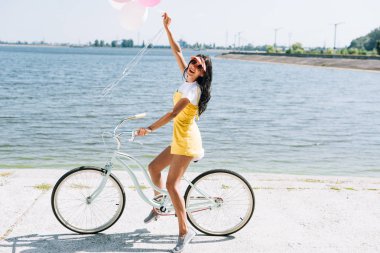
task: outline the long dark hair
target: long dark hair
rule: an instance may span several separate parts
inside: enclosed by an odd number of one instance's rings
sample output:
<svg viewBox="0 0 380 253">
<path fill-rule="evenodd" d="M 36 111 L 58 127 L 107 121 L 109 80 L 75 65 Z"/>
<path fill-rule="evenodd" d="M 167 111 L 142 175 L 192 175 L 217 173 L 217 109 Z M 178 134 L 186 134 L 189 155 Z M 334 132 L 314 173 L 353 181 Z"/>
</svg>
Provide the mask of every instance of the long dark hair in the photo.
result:
<svg viewBox="0 0 380 253">
<path fill-rule="evenodd" d="M 203 77 L 198 77 L 197 80 L 196 80 L 200 87 L 201 93 L 200 99 L 198 103 L 198 116 L 199 116 L 206 110 L 207 106 L 207 104 L 211 98 L 211 92 L 212 72 L 212 65 L 211 58 L 208 56 L 202 54 L 198 54 L 197 57 L 200 57 L 204 59 L 206 66 L 206 71 Z M 187 66 L 184 71 L 183 76 L 186 81 L 186 74 L 189 66 Z"/>
</svg>

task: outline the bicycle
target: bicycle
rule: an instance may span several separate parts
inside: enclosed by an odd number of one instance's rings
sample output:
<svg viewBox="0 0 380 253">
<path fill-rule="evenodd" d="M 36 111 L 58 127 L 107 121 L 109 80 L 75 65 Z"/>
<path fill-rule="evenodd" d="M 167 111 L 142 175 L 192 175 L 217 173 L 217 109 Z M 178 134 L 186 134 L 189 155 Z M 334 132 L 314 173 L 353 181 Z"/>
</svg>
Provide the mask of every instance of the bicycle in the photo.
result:
<svg viewBox="0 0 380 253">
<path fill-rule="evenodd" d="M 167 191 L 159 188 L 153 184 L 147 171 L 137 159 L 130 155 L 120 151 L 121 145 L 121 137 L 126 134 L 130 135 L 129 142 L 134 142 L 136 131 L 123 132 L 118 130 L 128 121 L 145 117 L 145 113 L 123 119 L 114 129 L 111 134 L 117 145 L 110 159 L 103 168 L 88 166 L 84 166 L 68 171 L 58 180 L 53 189 L 51 197 L 51 204 L 55 216 L 62 225 L 72 231 L 83 234 L 91 234 L 100 232 L 109 228 L 118 221 L 122 214 L 126 203 L 124 188 L 115 175 L 111 173 L 115 160 L 126 169 L 139 195 L 143 200 L 154 208 L 159 215 L 174 215 L 174 209 Z M 188 220 L 194 228 L 208 235 L 230 235 L 240 230 L 248 223 L 252 216 L 255 203 L 254 192 L 246 179 L 237 173 L 229 170 L 217 169 L 204 172 L 191 181 L 183 177 L 188 184 L 184 197 L 185 201 Z M 148 198 L 144 193 L 132 168 L 138 166 L 151 187 L 160 193 L 152 199 Z M 104 143 L 105 132 L 102 137 Z M 131 166 L 126 162 L 132 162 Z"/>
</svg>

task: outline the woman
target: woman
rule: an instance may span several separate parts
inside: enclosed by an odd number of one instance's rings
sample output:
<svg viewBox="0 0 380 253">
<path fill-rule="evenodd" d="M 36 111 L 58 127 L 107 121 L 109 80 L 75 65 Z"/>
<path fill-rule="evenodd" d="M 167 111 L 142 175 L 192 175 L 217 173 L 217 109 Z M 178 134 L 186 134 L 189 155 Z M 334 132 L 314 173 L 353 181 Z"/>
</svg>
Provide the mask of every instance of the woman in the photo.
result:
<svg viewBox="0 0 380 253">
<path fill-rule="evenodd" d="M 163 183 L 161 177 L 161 171 L 168 166 L 170 167 L 166 183 L 166 188 L 168 191 L 177 215 L 179 228 L 179 235 L 177 245 L 171 252 L 181 252 L 184 248 L 191 240 L 195 236 L 195 232 L 187 226 L 187 222 L 184 199 L 180 194 L 180 181 L 188 166 L 191 161 L 200 159 L 203 155 L 202 141 L 199 130 L 195 121 L 206 109 L 210 96 L 212 76 L 212 66 L 211 59 L 207 56 L 202 55 L 192 56 L 188 65 L 183 56 L 180 46 L 175 41 L 169 28 L 172 19 L 165 12 L 163 18 L 163 22 L 171 48 L 185 81 L 178 89 L 173 96 L 173 101 L 174 105 L 173 109 L 148 127 L 139 129 L 137 135 L 142 136 L 154 131 L 173 120 L 173 137 L 171 145 L 164 149 L 149 165 L 149 172 L 154 184 L 163 189 Z M 158 214 L 153 209 L 144 222 L 148 223 L 153 220 L 158 218 Z M 159 194 L 155 191 L 155 195 Z"/>
</svg>

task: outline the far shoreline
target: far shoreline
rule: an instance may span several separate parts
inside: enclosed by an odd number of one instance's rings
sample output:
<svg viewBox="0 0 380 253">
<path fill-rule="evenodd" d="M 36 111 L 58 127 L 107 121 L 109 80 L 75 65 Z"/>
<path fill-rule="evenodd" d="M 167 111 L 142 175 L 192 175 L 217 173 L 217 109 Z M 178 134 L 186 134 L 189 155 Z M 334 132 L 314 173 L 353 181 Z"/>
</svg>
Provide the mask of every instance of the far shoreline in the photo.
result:
<svg viewBox="0 0 380 253">
<path fill-rule="evenodd" d="M 319 67 L 344 69 L 366 71 L 380 73 L 380 60 L 374 59 L 353 59 L 333 58 L 311 57 L 306 57 L 284 56 L 267 55 L 263 54 L 250 54 L 230 52 L 218 55 L 217 54 L 217 58 L 224 59 L 235 60 L 239 60 L 270 63 L 298 65 Z"/>
</svg>

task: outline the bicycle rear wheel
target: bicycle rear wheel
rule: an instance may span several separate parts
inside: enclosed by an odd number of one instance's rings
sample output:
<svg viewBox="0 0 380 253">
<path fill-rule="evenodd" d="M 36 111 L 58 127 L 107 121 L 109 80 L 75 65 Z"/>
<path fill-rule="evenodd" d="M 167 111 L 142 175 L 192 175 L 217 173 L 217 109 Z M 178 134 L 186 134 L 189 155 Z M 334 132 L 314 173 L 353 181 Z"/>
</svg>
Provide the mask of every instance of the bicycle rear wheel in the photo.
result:
<svg viewBox="0 0 380 253">
<path fill-rule="evenodd" d="M 193 186 L 189 185 L 184 195 L 186 206 L 188 220 L 196 229 L 206 234 L 223 236 L 235 233 L 244 227 L 248 223 L 252 216 L 254 209 L 255 200 L 253 191 L 247 180 L 237 173 L 227 170 L 211 170 L 201 174 L 192 181 Z"/>
<path fill-rule="evenodd" d="M 125 193 L 121 184 L 113 174 L 110 175 L 103 190 L 94 200 L 89 203 L 88 198 L 98 187 L 105 175 L 105 170 L 95 167 L 81 167 L 72 170 L 63 175 L 56 184 L 53 190 L 51 198 L 51 203 L 54 214 L 60 223 L 67 228 L 77 233 L 86 234 L 98 233 L 112 226 L 121 216 L 125 205 Z"/>
</svg>

